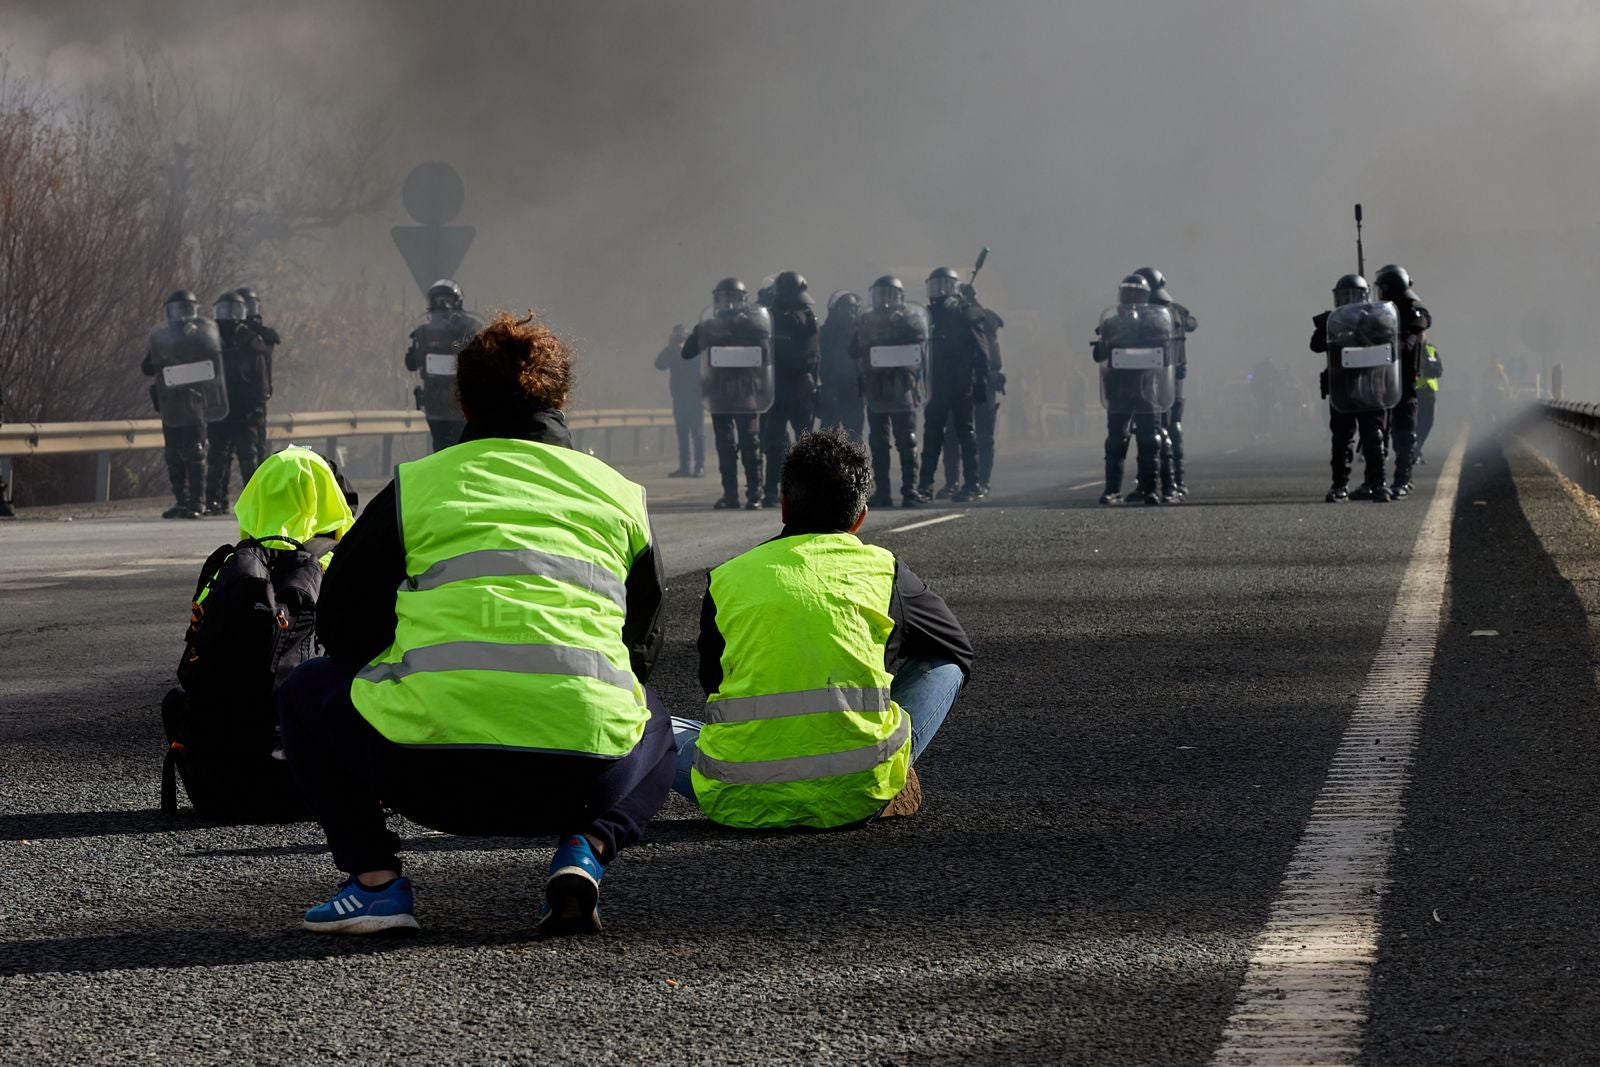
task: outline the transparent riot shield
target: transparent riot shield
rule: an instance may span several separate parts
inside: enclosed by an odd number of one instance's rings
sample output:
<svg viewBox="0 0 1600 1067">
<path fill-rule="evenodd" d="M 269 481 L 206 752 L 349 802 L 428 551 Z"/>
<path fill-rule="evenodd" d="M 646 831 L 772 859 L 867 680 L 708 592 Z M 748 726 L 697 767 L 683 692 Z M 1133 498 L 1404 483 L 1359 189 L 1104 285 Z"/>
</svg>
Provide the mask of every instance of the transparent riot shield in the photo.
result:
<svg viewBox="0 0 1600 1067">
<path fill-rule="evenodd" d="M 1176 331 L 1171 311 L 1165 305 L 1116 305 L 1103 313 L 1100 322 L 1100 342 L 1109 356 L 1100 366 L 1102 403 L 1109 412 L 1160 413 L 1171 409 L 1175 393 L 1174 355 Z"/>
<path fill-rule="evenodd" d="M 708 308 L 702 315 L 697 328 L 702 370 L 702 387 L 708 410 L 713 414 L 734 415 L 763 414 L 773 405 L 775 395 L 772 321 L 766 308 L 756 304 L 741 304 L 723 308 Z"/>
<path fill-rule="evenodd" d="M 869 412 L 892 414 L 919 410 L 922 400 L 922 386 L 926 373 L 929 331 L 927 311 L 920 305 L 912 303 L 897 307 L 868 309 L 859 316 L 857 329 L 864 360 L 861 370 L 864 395 Z"/>
<path fill-rule="evenodd" d="M 421 369 L 423 412 L 431 420 L 459 421 L 463 419 L 456 388 L 456 367 L 458 354 L 484 326 L 483 320 L 469 311 L 431 312 L 413 334 L 413 342 L 424 358 Z"/>
<path fill-rule="evenodd" d="M 1344 305 L 1330 312 L 1326 327 L 1328 359 L 1329 401 L 1333 410 L 1343 413 L 1357 413 L 1383 410 L 1394 407 L 1402 396 L 1399 317 L 1395 305 L 1387 302 Z"/>
<path fill-rule="evenodd" d="M 154 370 L 158 405 L 164 426 L 175 428 L 198 426 L 225 419 L 230 411 L 225 376 L 220 332 L 215 322 L 207 317 L 161 323 L 150 335 L 151 364 Z"/>
</svg>

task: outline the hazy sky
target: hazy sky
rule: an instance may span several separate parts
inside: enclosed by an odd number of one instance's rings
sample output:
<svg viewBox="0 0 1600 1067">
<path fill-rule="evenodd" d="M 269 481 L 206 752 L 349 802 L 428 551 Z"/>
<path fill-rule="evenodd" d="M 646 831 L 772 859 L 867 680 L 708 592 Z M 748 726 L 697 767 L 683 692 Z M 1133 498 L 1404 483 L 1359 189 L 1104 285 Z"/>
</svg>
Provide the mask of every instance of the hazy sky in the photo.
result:
<svg viewBox="0 0 1600 1067">
<path fill-rule="evenodd" d="M 819 298 L 894 268 L 916 283 L 935 264 L 967 269 L 981 244 L 994 247 L 982 292 L 1011 322 L 1007 358 L 1045 368 L 1085 349 L 1086 332 L 1127 269 L 1153 263 L 1202 322 L 1189 350 L 1198 385 L 1271 356 L 1316 368 L 1304 342 L 1336 276 L 1355 267 L 1351 203 L 1366 204 L 1368 264 L 1405 263 L 1436 318 L 1435 340 L 1461 365 L 1520 351 L 1526 315 L 1569 315 L 1572 339 L 1600 271 L 1593 240 L 1600 234 L 1600 4 L 1446 0 L 1326 3 L 1059 0 L 728 2 L 308 2 L 0 0 L 0 36 L 15 63 L 67 88 L 115 61 L 127 35 L 154 37 L 220 89 L 244 82 L 287 99 L 306 122 L 345 109 L 381 107 L 392 120 L 394 184 L 420 159 L 450 159 L 467 178 L 466 221 L 481 233 L 458 278 L 478 306 L 537 304 L 580 340 L 589 363 L 585 400 L 651 401 L 664 383 L 623 371 L 650 359 L 672 323 L 695 317 L 717 277 L 802 270 Z M 410 290 L 386 227 L 406 220 L 396 198 L 392 212 L 303 255 L 334 275 L 356 269 Z M 1570 383 L 1600 393 L 1587 353 L 1564 353 Z"/>
</svg>

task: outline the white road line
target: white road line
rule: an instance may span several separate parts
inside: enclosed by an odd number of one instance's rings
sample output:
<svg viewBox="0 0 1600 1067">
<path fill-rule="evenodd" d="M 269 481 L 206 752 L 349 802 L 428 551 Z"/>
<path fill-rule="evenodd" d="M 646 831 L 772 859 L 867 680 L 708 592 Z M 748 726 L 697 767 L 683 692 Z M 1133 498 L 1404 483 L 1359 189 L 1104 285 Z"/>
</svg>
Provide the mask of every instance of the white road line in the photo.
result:
<svg viewBox="0 0 1600 1067">
<path fill-rule="evenodd" d="M 196 557 L 190 558 L 167 557 L 129 561 L 125 566 L 144 567 L 174 566 L 193 567 L 203 564 L 210 557 Z"/>
<path fill-rule="evenodd" d="M 123 567 L 103 567 L 55 572 L 51 573 L 46 577 L 57 578 L 117 577 L 137 574 L 149 573 L 152 568 Z"/>
<path fill-rule="evenodd" d="M 1231 455 L 1242 451 L 1244 446 L 1241 446 L 1226 450 L 1222 453 L 1225 455 Z"/>
<path fill-rule="evenodd" d="M 909 524 L 877 531 L 881 534 L 910 531 L 958 519 L 965 517 L 965 511 L 941 516 Z"/>
<path fill-rule="evenodd" d="M 1417 538 L 1376 658 L 1260 936 L 1220 1046 L 1211 1062 L 1216 1067 L 1275 1064 L 1354 1064 L 1360 1057 L 1371 973 L 1377 955 L 1380 905 L 1390 882 L 1388 870 L 1437 641 L 1449 562 L 1451 523 L 1467 434 L 1463 430 L 1446 460 Z"/>
<path fill-rule="evenodd" d="M 1076 485 L 1066 487 L 1067 491 L 1076 491 L 1099 486 L 1103 484 L 1103 479 L 1096 479 Z"/>
</svg>

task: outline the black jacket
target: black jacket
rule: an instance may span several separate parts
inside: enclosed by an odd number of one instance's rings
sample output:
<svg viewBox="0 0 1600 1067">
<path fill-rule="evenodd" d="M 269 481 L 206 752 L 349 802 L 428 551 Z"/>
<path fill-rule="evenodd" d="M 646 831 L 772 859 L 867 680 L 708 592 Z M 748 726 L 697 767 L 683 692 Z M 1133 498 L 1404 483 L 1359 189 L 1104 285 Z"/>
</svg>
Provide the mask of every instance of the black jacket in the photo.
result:
<svg viewBox="0 0 1600 1067">
<path fill-rule="evenodd" d="M 951 299 L 933 303 L 930 307 L 929 385 L 932 398 L 937 399 L 984 396 L 989 386 L 990 355 L 982 308 Z"/>
<path fill-rule="evenodd" d="M 325 576 L 317 607 L 317 632 L 330 657 L 343 663 L 363 666 L 392 645 L 397 627 L 396 604 L 397 589 L 406 580 L 405 551 L 401 536 L 395 483 L 391 481 L 373 500 L 341 540 Z M 623 634 L 633 672 L 642 683 L 648 679 L 662 643 L 661 613 L 664 590 L 664 570 L 652 536 L 650 547 L 636 560 L 625 581 L 626 613 Z M 462 442 L 497 437 L 525 440 L 571 448 L 571 439 L 562 414 L 556 411 L 537 416 L 524 426 L 494 425 L 476 421 L 467 423 Z"/>
<path fill-rule="evenodd" d="M 773 325 L 774 345 L 774 369 L 779 389 L 813 387 L 819 383 L 821 361 L 818 323 L 811 307 L 803 303 L 790 303 L 775 306 L 769 309 Z"/>
<path fill-rule="evenodd" d="M 223 336 L 223 364 L 229 403 L 228 422 L 244 422 L 266 405 L 271 393 L 269 364 L 270 350 L 259 334 L 246 323 L 218 324 Z"/>
<path fill-rule="evenodd" d="M 947 659 L 956 663 L 966 677 L 970 677 L 974 654 L 970 640 L 948 605 L 906 566 L 897 559 L 889 613 L 894 625 L 885 650 L 885 668 L 892 673 L 907 661 L 919 659 Z M 700 684 L 708 696 L 720 688 L 723 676 L 721 662 L 726 642 L 716 623 L 717 610 L 710 592 L 708 577 L 708 587 L 702 602 L 700 633 L 697 642 Z M 810 531 L 787 524 L 775 540 L 809 533 L 838 531 Z"/>
</svg>

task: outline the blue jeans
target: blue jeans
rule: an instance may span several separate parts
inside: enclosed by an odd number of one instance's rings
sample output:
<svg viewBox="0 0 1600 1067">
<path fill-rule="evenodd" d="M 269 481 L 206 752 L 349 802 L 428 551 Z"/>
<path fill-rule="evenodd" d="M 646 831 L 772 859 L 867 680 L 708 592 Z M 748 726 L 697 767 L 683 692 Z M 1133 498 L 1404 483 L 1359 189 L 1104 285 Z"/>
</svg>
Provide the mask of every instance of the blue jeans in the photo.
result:
<svg viewBox="0 0 1600 1067">
<path fill-rule="evenodd" d="M 894 677 L 891 687 L 891 698 L 911 718 L 911 762 L 916 761 L 946 719 L 964 681 L 960 667 L 950 660 L 909 660 Z M 682 795 L 694 801 L 691 775 L 698 735 L 702 725 L 701 721 L 673 716 L 672 727 L 678 749 L 673 788 Z"/>
</svg>

